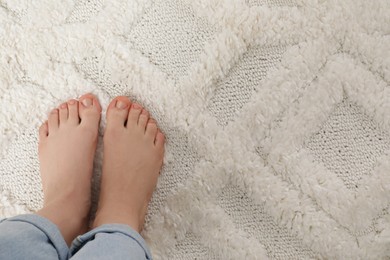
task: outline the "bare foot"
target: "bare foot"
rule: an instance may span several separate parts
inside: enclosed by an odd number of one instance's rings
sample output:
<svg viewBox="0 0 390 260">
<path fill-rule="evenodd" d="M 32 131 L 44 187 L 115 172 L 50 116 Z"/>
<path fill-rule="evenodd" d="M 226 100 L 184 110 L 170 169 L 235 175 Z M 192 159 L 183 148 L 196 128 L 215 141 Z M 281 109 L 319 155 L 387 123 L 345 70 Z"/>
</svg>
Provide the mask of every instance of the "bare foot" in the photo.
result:
<svg viewBox="0 0 390 260">
<path fill-rule="evenodd" d="M 103 224 L 114 223 L 127 224 L 140 233 L 142 229 L 148 205 L 157 182 L 163 159 L 165 137 L 157 127 L 155 119 L 149 119 L 149 113 L 138 104 L 134 103 L 132 104 L 127 97 L 117 97 L 110 103 L 107 113 L 107 124 L 104 136 L 104 151 L 103 168 L 101 190 L 99 204 L 97 214 L 92 227 L 97 227 Z"/>
<path fill-rule="evenodd" d="M 98 132 L 98 128 L 101 112 L 101 107 L 96 97 L 91 94 L 86 94 L 80 98 L 80 102 L 76 100 L 70 100 L 66 103 L 61 104 L 59 108 L 52 111 L 49 116 L 47 121 L 42 125 L 39 131 L 39 156 L 42 181 L 44 196 L 44 207 L 37 214 L 47 218 L 58 226 L 67 243 L 69 245 L 76 236 L 83 233 L 87 230 L 87 224 L 90 205 L 91 182 L 93 166 L 93 161 L 96 148 Z"/>
</svg>

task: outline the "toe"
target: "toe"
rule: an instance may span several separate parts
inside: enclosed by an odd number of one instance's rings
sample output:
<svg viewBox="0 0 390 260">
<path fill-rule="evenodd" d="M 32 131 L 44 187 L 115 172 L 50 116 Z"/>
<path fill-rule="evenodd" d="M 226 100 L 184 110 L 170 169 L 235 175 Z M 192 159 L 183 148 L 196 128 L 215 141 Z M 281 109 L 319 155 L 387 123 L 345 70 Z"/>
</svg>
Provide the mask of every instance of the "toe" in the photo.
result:
<svg viewBox="0 0 390 260">
<path fill-rule="evenodd" d="M 164 134 L 159 130 L 158 131 L 156 135 L 155 142 L 155 146 L 162 151 L 164 150 L 165 138 Z"/>
<path fill-rule="evenodd" d="M 68 113 L 69 115 L 68 108 L 68 104 L 66 103 L 64 103 L 59 106 L 59 120 L 60 124 L 62 123 L 66 123 L 68 119 Z"/>
<path fill-rule="evenodd" d="M 137 126 L 139 117 L 142 111 L 142 106 L 136 103 L 133 103 L 130 109 L 128 116 L 128 121 L 127 126 Z"/>
<path fill-rule="evenodd" d="M 72 99 L 67 102 L 68 108 L 68 122 L 73 125 L 78 125 L 80 122 L 79 114 L 78 109 L 78 101 L 73 99 Z"/>
<path fill-rule="evenodd" d="M 139 117 L 138 122 L 138 126 L 144 131 L 145 131 L 147 123 L 149 119 L 149 113 L 144 109 L 143 109 Z"/>
<path fill-rule="evenodd" d="M 86 94 L 80 97 L 78 106 L 79 112 L 79 116 L 81 120 L 81 125 L 85 125 L 95 127 L 97 128 L 99 124 L 102 109 L 98 100 L 93 94 Z"/>
<path fill-rule="evenodd" d="M 45 139 L 48 135 L 48 123 L 47 121 L 41 125 L 39 129 L 39 139 L 40 141 Z"/>
<path fill-rule="evenodd" d="M 53 109 L 55 110 L 52 110 L 48 118 L 48 126 L 50 133 L 55 132 L 59 127 L 59 113 L 58 109 Z"/>
<path fill-rule="evenodd" d="M 146 127 L 145 134 L 149 140 L 150 139 L 153 143 L 156 137 L 156 133 L 157 135 L 158 129 L 157 124 L 155 120 L 151 118 L 152 119 L 149 119 Z"/>
<path fill-rule="evenodd" d="M 112 127 L 125 126 L 127 120 L 129 108 L 130 108 L 131 104 L 130 100 L 127 97 L 123 96 L 119 96 L 114 99 L 113 99 L 108 107 L 107 112 L 107 127 Z"/>
</svg>

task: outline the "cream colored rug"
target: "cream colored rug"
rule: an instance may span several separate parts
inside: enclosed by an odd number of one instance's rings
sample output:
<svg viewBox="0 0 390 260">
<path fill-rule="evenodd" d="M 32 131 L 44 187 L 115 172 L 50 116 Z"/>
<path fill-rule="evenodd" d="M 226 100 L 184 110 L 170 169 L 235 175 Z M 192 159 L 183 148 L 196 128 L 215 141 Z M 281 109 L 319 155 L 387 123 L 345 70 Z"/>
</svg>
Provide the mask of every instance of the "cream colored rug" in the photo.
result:
<svg viewBox="0 0 390 260">
<path fill-rule="evenodd" d="M 390 256 L 390 4 L 387 0 L 368 1 L 364 0 L 327 1 L 319 0 L 127 0 L 0 0 L 0 218 L 36 210 L 41 205 L 42 197 L 37 156 L 37 127 L 44 121 L 49 110 L 65 100 L 91 91 L 98 96 L 104 107 L 117 95 L 126 95 L 140 102 L 151 111 L 168 137 L 165 165 L 150 207 L 144 234 L 156 259 L 382 259 Z M 100 143 L 95 162 L 94 199 L 98 192 L 102 148 Z"/>
</svg>

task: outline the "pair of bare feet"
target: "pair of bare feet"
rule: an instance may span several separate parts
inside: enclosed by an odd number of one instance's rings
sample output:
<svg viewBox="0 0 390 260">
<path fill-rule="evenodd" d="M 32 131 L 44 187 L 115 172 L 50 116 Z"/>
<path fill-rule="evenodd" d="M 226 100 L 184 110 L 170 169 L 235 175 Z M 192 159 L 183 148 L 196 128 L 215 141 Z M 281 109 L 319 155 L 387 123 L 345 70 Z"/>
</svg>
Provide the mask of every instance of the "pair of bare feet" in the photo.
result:
<svg viewBox="0 0 390 260">
<path fill-rule="evenodd" d="M 39 156 L 44 197 L 44 207 L 36 213 L 47 218 L 57 225 L 69 246 L 75 237 L 88 231 L 88 216 L 91 204 L 91 181 L 93 169 L 93 161 L 97 143 L 98 127 L 102 109 L 96 97 L 91 94 L 85 94 L 78 100 L 70 100 L 51 112 L 46 122 L 39 128 Z M 92 228 L 105 224 L 114 223 L 127 224 L 137 231 L 141 231 L 149 202 L 157 182 L 163 159 L 165 137 L 158 128 L 155 120 L 149 117 L 149 113 L 138 104 L 132 102 L 126 97 L 116 97 L 110 104 L 107 111 L 107 123 L 104 135 L 104 153 L 102 179 L 98 209 Z"/>
</svg>

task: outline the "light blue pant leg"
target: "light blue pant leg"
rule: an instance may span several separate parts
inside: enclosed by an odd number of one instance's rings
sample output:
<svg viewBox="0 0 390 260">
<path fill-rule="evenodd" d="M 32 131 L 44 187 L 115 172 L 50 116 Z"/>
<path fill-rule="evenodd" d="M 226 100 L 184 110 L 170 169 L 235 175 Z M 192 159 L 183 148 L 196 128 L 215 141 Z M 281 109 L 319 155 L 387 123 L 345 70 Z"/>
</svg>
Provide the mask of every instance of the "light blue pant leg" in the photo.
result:
<svg viewBox="0 0 390 260">
<path fill-rule="evenodd" d="M 74 240 L 70 250 L 71 260 L 82 260 L 86 259 L 91 260 L 115 259 L 122 260 L 135 260 L 152 259 L 151 254 L 144 240 L 139 233 L 134 230 L 129 226 L 120 224 L 106 224 L 94 229 L 83 235 L 78 237 Z"/>
<path fill-rule="evenodd" d="M 46 260 L 53 260 L 57 259 L 64 260 L 68 259 L 69 249 L 57 226 L 45 218 L 37 215 L 21 215 L 8 219 L 0 220 L 0 259 L 5 260 L 23 260 L 27 259 Z"/>
<path fill-rule="evenodd" d="M 45 260 L 65 260 L 70 258 L 75 260 L 80 259 L 86 259 L 90 260 L 99 259 L 152 259 L 151 254 L 143 238 L 134 230 L 127 225 L 117 224 L 111 224 L 103 225 L 83 235 L 78 237 L 74 240 L 70 250 L 56 225 L 55 225 L 47 219 L 37 215 L 22 215 L 8 219 L 0 220 L 0 260 L 20 260 L 24 259 Z"/>
</svg>

